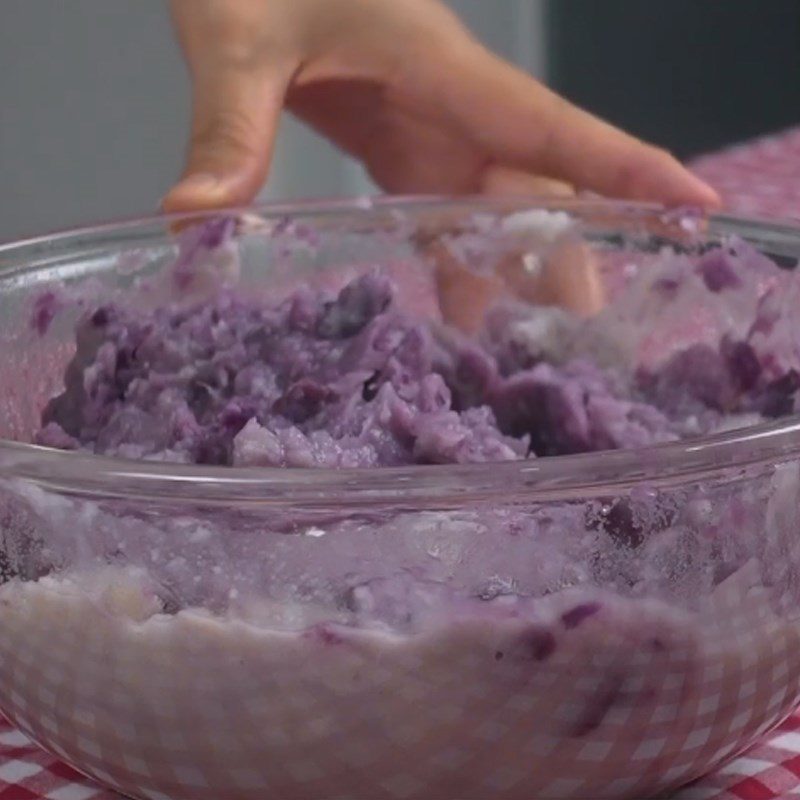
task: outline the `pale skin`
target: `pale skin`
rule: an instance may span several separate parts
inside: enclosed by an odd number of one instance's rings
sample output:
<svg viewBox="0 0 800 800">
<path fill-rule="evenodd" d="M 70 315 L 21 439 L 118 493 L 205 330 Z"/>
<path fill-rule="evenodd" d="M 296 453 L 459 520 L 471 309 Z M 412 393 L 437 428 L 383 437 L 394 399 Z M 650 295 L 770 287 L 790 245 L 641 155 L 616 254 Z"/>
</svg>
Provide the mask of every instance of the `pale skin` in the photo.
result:
<svg viewBox="0 0 800 800">
<path fill-rule="evenodd" d="M 611 197 L 714 208 L 720 204 L 716 193 L 666 152 L 638 140 L 574 106 L 482 46 L 439 0 L 171 0 L 172 17 L 192 78 L 192 126 L 186 162 L 182 177 L 161 202 L 167 213 L 248 205 L 267 179 L 277 125 L 282 110 L 287 109 L 363 163 L 376 183 L 390 193 L 483 194 L 567 194 L 584 189 Z"/>
</svg>

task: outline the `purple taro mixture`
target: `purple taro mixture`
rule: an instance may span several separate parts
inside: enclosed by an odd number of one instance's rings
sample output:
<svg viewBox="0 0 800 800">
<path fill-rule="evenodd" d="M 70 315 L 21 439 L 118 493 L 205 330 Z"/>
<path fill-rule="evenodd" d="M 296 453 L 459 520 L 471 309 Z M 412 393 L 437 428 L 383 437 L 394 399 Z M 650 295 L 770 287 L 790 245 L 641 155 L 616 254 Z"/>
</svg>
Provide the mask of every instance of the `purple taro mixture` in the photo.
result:
<svg viewBox="0 0 800 800">
<path fill-rule="evenodd" d="M 772 418 L 793 412 L 800 376 L 793 363 L 762 350 L 779 322 L 776 293 L 790 275 L 741 245 L 714 249 L 694 264 L 684 257 L 665 257 L 595 321 L 583 322 L 556 311 L 511 304 L 491 309 L 485 331 L 474 340 L 396 309 L 394 284 L 377 269 L 352 281 L 336 295 L 303 287 L 277 305 L 258 305 L 226 292 L 193 307 L 166 307 L 147 314 L 107 304 L 82 317 L 76 332 L 77 351 L 65 373 L 65 389 L 43 412 L 38 444 L 126 457 L 221 465 L 301 467 L 362 467 L 502 461 L 610 449 L 639 447 L 723 428 L 726 418 Z M 604 336 L 604 330 L 624 329 L 646 313 L 653 316 L 638 323 L 667 345 L 655 360 L 639 352 L 627 366 L 600 367 L 590 356 L 571 355 L 565 345 Z M 670 304 L 688 316 L 685 293 L 705 299 L 738 293 L 749 298 L 751 317 L 744 330 L 729 296 L 719 305 L 731 319 L 713 319 L 711 337 L 669 348 Z"/>
<path fill-rule="evenodd" d="M 225 752 L 244 753 L 247 776 L 283 763 L 324 764 L 330 753 L 355 753 L 357 769 L 337 760 L 326 796 L 358 795 L 366 787 L 391 785 L 397 752 L 405 752 L 414 782 L 409 797 L 644 797 L 695 777 L 748 744 L 795 704 L 800 667 L 798 510 L 799 475 L 796 456 L 747 474 L 736 471 L 616 490 L 613 482 L 582 496 L 540 500 L 521 491 L 510 501 L 439 506 L 318 509 L 267 503 L 258 509 L 161 503 L 147 513 L 137 499 L 102 503 L 36 491 L 19 504 L 23 543 L 34 522 L 47 532 L 47 547 L 18 547 L 36 568 L 7 567 L 37 579 L 0 584 L 0 622 L 22 649 L 38 638 L 42 654 L 61 641 L 72 663 L 86 658 L 85 630 L 98 631 L 104 656 L 74 694 L 111 732 L 98 728 L 97 741 L 114 737 L 120 715 L 105 714 L 104 697 L 122 698 L 137 730 L 153 729 L 149 710 L 169 707 L 178 736 L 203 702 L 230 716 L 213 736 L 187 736 L 192 764 L 214 764 L 219 730 L 295 731 L 298 735 L 262 738 L 262 750 L 227 744 Z M 336 291 L 303 285 L 284 300 L 262 301 L 226 288 L 206 301 L 142 311 L 122 302 L 93 305 L 77 324 L 75 353 L 66 370 L 63 391 L 44 408 L 37 444 L 122 457 L 217 465 L 337 468 L 482 463 L 645 446 L 742 427 L 797 412 L 800 387 L 800 280 L 734 239 L 700 254 L 614 254 L 620 285 L 606 308 L 590 320 L 506 298 L 488 310 L 481 332 L 473 337 L 404 310 L 407 285 L 379 266 Z M 41 701 L 34 682 L 8 658 L 5 683 L 33 706 Z M 36 304 L 30 328 L 43 334 L 61 307 L 52 293 Z M 173 272 L 180 289 L 191 280 L 191 263 L 182 260 Z M 293 772 L 273 793 L 298 797 Z M 518 775 L 516 782 L 483 784 L 487 777 Z M 120 676 L 134 676 L 128 691 L 119 691 Z M 240 796 L 224 785 L 214 796 Z"/>
</svg>

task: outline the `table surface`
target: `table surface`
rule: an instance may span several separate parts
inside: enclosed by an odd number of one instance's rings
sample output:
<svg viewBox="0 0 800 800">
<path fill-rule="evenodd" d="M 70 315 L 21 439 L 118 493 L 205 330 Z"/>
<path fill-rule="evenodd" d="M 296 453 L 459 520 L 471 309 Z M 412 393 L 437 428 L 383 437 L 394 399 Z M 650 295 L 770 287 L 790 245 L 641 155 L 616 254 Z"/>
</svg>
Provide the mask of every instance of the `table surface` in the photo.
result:
<svg viewBox="0 0 800 800">
<path fill-rule="evenodd" d="M 786 132 L 768 136 L 699 158 L 691 166 L 721 192 L 727 209 L 739 214 L 800 220 L 800 127 Z M 786 798 L 800 798 L 800 710 L 766 740 L 718 771 L 678 793 L 671 800 L 774 800 Z M 0 800 L 120 800 L 120 795 L 105 790 L 41 750 L 0 718 Z"/>
</svg>

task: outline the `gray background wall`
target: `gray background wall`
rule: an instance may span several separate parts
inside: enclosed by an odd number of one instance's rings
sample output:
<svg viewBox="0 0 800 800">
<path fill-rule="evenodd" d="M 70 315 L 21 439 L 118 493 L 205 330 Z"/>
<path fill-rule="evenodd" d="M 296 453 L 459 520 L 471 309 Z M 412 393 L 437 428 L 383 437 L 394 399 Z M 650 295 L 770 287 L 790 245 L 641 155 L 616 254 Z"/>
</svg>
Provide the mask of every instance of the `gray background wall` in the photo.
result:
<svg viewBox="0 0 800 800">
<path fill-rule="evenodd" d="M 0 0 L 0 240 L 90 222 L 153 212 L 180 167 L 189 111 L 187 78 L 171 33 L 165 0 Z M 372 189 L 360 168 L 291 120 L 282 124 L 273 171 L 263 195 L 268 198 L 361 193 Z M 486 43 L 541 76 L 544 72 L 545 56 L 541 37 L 543 0 L 454 0 L 450 3 Z"/>
<path fill-rule="evenodd" d="M 800 2 L 796 0 L 610 0 L 553 0 L 548 4 L 547 35 L 550 57 L 548 67 L 551 85 L 573 101 L 608 118 L 641 137 L 668 147 L 680 157 L 714 150 L 727 143 L 743 140 L 800 123 Z"/>
<path fill-rule="evenodd" d="M 179 164 L 188 106 L 186 79 L 161 0 L 0 0 L 0 239 L 95 220 L 153 211 Z"/>
</svg>

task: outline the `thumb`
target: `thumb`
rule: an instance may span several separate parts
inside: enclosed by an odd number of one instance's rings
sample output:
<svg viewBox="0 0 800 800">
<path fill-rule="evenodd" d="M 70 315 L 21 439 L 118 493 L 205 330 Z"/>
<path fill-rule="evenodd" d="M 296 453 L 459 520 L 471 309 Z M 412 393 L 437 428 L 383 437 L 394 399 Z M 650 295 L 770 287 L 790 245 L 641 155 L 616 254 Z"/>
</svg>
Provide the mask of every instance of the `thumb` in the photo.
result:
<svg viewBox="0 0 800 800">
<path fill-rule="evenodd" d="M 191 135 L 185 168 L 180 180 L 162 200 L 162 209 L 167 212 L 203 210 L 246 205 L 252 201 L 266 178 L 289 75 L 230 66 L 209 70 L 195 76 Z"/>
</svg>

